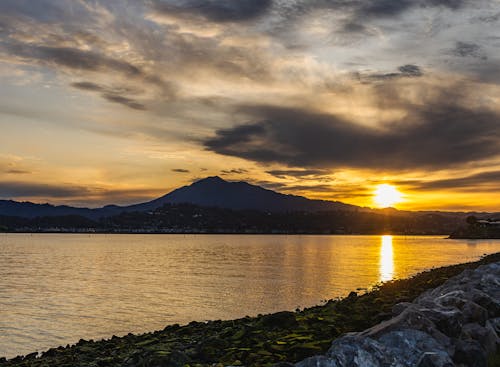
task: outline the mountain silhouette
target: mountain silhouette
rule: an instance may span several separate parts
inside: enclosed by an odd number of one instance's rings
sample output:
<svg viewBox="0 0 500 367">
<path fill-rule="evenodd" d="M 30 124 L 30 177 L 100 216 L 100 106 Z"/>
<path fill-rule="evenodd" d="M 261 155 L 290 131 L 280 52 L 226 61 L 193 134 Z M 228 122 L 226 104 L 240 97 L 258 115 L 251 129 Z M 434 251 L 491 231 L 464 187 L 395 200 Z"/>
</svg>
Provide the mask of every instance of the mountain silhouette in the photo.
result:
<svg viewBox="0 0 500 367">
<path fill-rule="evenodd" d="M 312 211 L 344 209 L 342 210 L 360 208 L 355 206 L 338 202 L 308 199 L 300 196 L 282 194 L 277 192 L 244 182 L 228 182 L 217 176 L 213 176 L 200 180 L 188 186 L 185 186 L 175 190 L 164 196 L 150 202 L 136 205 L 129 207 L 140 211 L 151 210 L 168 203 L 174 204 L 187 203 L 208 207 L 217 207 L 237 210 L 250 209 L 274 212 L 297 211 Z"/>
<path fill-rule="evenodd" d="M 224 208 L 238 210 L 249 209 L 272 212 L 302 211 L 349 210 L 361 209 L 356 206 L 333 201 L 313 200 L 300 196 L 283 194 L 244 182 L 228 182 L 217 176 L 199 180 L 190 185 L 179 188 L 161 197 L 148 202 L 127 206 L 110 205 L 100 208 L 93 209 L 85 208 L 78 208 L 67 206 L 55 206 L 48 204 L 36 204 L 28 202 L 18 202 L 10 200 L 0 200 L 0 215 L 32 218 L 46 216 L 78 215 L 93 219 L 114 215 L 124 212 L 153 210 L 167 204 L 173 204 L 188 203 L 200 206 Z"/>
</svg>

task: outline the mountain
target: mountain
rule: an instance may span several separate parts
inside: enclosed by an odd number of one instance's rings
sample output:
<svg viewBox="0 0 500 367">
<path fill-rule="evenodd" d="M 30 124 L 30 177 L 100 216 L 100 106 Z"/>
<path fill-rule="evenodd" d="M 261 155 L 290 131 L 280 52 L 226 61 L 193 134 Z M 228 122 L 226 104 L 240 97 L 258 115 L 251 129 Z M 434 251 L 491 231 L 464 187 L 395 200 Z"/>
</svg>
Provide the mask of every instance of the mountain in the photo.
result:
<svg viewBox="0 0 500 367">
<path fill-rule="evenodd" d="M 347 210 L 362 209 L 359 207 L 339 202 L 309 199 L 299 196 L 283 194 L 244 182 L 228 182 L 216 176 L 200 180 L 190 185 L 179 188 L 159 198 L 148 202 L 122 207 L 114 205 L 109 205 L 102 208 L 93 209 L 85 208 L 78 208 L 67 206 L 55 206 L 48 204 L 36 204 L 28 202 L 18 202 L 10 200 L 0 200 L 0 215 L 9 216 L 16 216 L 30 218 L 46 216 L 78 215 L 94 219 L 118 214 L 122 212 L 141 211 L 150 211 L 167 204 L 189 203 L 200 206 L 225 208 L 237 210 L 244 209 L 250 209 L 273 212 L 300 211 Z"/>
<path fill-rule="evenodd" d="M 309 212 L 342 210 L 347 211 L 372 211 L 380 213 L 395 215 L 402 215 L 406 212 L 391 208 L 383 209 L 369 209 L 334 201 L 314 200 L 299 196 L 283 194 L 244 182 L 228 182 L 216 176 L 199 180 L 190 185 L 179 188 L 161 197 L 148 202 L 127 206 L 108 205 L 104 207 L 94 209 L 65 206 L 56 206 L 49 204 L 36 204 L 28 202 L 18 202 L 10 200 L 0 200 L 0 216 L 12 216 L 28 218 L 75 215 L 93 219 L 112 216 L 125 212 L 145 212 L 154 210 L 166 204 L 191 204 L 204 207 L 215 207 L 234 210 L 249 209 L 275 213 L 301 211 Z M 488 213 L 473 213 L 433 212 L 427 211 L 420 214 L 455 216 L 462 217 L 473 214 L 482 217 L 500 216 L 500 212 L 496 214 Z"/>
<path fill-rule="evenodd" d="M 136 205 L 129 207 L 140 211 L 151 210 L 161 206 L 167 203 L 173 204 L 188 203 L 206 207 L 216 207 L 237 210 L 250 209 L 273 212 L 334 210 L 340 209 L 345 210 L 352 210 L 359 207 L 338 202 L 308 199 L 300 196 L 282 194 L 277 192 L 244 182 L 229 182 L 224 180 L 217 176 L 205 178 L 190 185 L 175 190 L 164 196 L 150 202 Z"/>
<path fill-rule="evenodd" d="M 0 216 L 12 216 L 28 218 L 75 215 L 93 219 L 97 219 L 101 217 L 115 215 L 120 213 L 127 207 L 121 207 L 112 205 L 97 209 L 81 208 L 66 206 L 56 206 L 49 204 L 37 204 L 29 202 L 18 202 L 11 200 L 0 200 Z"/>
</svg>

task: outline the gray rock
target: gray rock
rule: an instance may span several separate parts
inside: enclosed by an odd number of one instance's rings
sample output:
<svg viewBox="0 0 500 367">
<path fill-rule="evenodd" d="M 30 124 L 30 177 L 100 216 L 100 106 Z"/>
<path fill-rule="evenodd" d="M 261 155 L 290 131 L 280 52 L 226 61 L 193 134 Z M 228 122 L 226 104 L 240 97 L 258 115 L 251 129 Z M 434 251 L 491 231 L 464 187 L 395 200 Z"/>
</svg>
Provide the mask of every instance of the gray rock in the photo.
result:
<svg viewBox="0 0 500 367">
<path fill-rule="evenodd" d="M 440 356 L 440 360 L 444 363 L 453 364 L 453 363 L 447 351 L 443 345 L 439 344 L 436 340 L 426 333 L 416 330 L 409 329 L 407 330 L 397 331 L 391 332 L 380 337 L 378 341 L 389 349 L 400 365 L 405 366 L 417 366 L 423 354 L 430 352 L 434 354 Z"/>
<path fill-rule="evenodd" d="M 493 331 L 494 330 L 497 335 L 497 337 L 500 336 L 500 317 L 496 317 L 496 318 L 489 319 L 486 324 L 486 326 L 490 327 Z"/>
<path fill-rule="evenodd" d="M 426 317 L 424 313 L 420 312 L 417 307 L 409 307 L 399 315 L 389 320 L 383 322 L 375 326 L 360 333 L 361 336 L 377 339 L 383 335 L 393 331 L 398 331 L 411 329 L 423 332 L 429 335 L 443 345 L 450 346 L 450 339 L 446 335 L 439 331 L 434 323 Z"/>
<path fill-rule="evenodd" d="M 297 363 L 296 367 L 451 367 L 455 366 L 470 367 L 487 367 L 487 355 L 497 352 L 500 345 L 500 263 L 481 266 L 474 270 L 467 270 L 436 288 L 425 292 L 412 303 L 399 303 L 392 308 L 392 318 L 360 333 L 350 333 L 334 341 L 325 356 L 316 356 Z"/>
<path fill-rule="evenodd" d="M 347 335 L 333 342 L 331 347 L 328 351 L 326 355 L 328 357 L 334 362 L 333 366 L 351 366 L 356 367 L 371 366 L 375 367 L 380 366 L 390 366 L 395 362 L 395 358 L 391 350 L 382 344 L 373 339 L 355 334 Z"/>
<path fill-rule="evenodd" d="M 404 302 L 394 305 L 391 311 L 393 316 L 397 316 L 399 315 L 409 307 L 413 305 L 412 303 L 407 302 Z"/>
<path fill-rule="evenodd" d="M 476 340 L 480 344 L 487 354 L 491 354 L 495 353 L 497 349 L 498 339 L 497 335 L 493 329 L 488 327 L 484 327 L 480 325 L 471 323 L 472 324 L 467 324 L 463 327 L 460 339 L 464 340 L 469 339 Z"/>
<path fill-rule="evenodd" d="M 439 353 L 430 352 L 426 352 L 421 355 L 419 360 L 416 365 L 416 367 L 453 367 L 455 366 L 448 356 L 444 356 Z"/>
<path fill-rule="evenodd" d="M 314 356 L 316 357 L 311 357 L 304 360 L 300 362 L 295 365 L 297 367 L 341 367 L 343 366 L 339 366 L 336 362 L 325 356 Z"/>
<path fill-rule="evenodd" d="M 469 367 L 487 367 L 487 359 L 484 351 L 479 343 L 474 340 L 471 339 L 467 340 L 457 340 L 455 347 L 455 352 L 453 356 L 453 361 L 458 365 L 463 365 Z"/>
</svg>

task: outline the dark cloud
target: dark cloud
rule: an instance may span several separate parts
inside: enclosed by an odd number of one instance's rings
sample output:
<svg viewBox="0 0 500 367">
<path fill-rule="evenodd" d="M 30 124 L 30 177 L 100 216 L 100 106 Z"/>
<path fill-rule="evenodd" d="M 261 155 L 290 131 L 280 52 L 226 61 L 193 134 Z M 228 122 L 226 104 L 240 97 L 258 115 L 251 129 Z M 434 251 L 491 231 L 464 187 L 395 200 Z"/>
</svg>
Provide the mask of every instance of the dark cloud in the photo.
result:
<svg viewBox="0 0 500 367">
<path fill-rule="evenodd" d="M 342 32 L 347 33 L 366 33 L 366 22 L 375 19 L 394 18 L 407 11 L 418 8 L 440 7 L 454 10 L 458 10 L 471 1 L 469 0 L 366 0 L 298 0 L 288 3 L 284 2 L 279 4 L 278 11 L 286 21 L 302 16 L 307 15 L 316 10 L 332 10 L 346 15 L 345 23 L 342 27 Z"/>
<path fill-rule="evenodd" d="M 190 171 L 186 169 L 176 168 L 178 169 L 172 169 L 172 172 L 181 173 L 190 173 Z"/>
<path fill-rule="evenodd" d="M 458 191 L 477 192 L 478 190 L 483 191 L 487 191 L 500 192 L 500 187 L 498 184 L 500 181 L 500 171 L 487 171 L 463 177 L 443 179 L 432 181 L 403 181 L 399 184 L 410 186 L 420 190 L 447 190 L 452 189 Z"/>
<path fill-rule="evenodd" d="M 111 102 L 121 104 L 132 109 L 139 110 L 146 110 L 146 107 L 142 104 L 130 98 L 119 95 L 109 93 L 105 93 L 101 96 L 107 100 Z"/>
<path fill-rule="evenodd" d="M 401 75 L 408 77 L 419 77 L 423 75 L 423 73 L 418 65 L 407 64 L 399 67 L 399 72 L 400 70 Z"/>
<path fill-rule="evenodd" d="M 11 55 L 15 55 L 19 57 L 38 61 L 45 64 L 53 64 L 73 69 L 91 71 L 110 71 L 123 73 L 130 76 L 138 76 L 144 73 L 139 68 L 123 60 L 112 58 L 96 52 L 83 50 L 75 48 L 61 47 L 51 47 L 31 44 L 29 43 L 0 43 L 0 47 L 6 49 Z"/>
<path fill-rule="evenodd" d="M 454 55 L 458 57 L 468 57 L 481 58 L 485 58 L 485 56 L 481 49 L 481 46 L 477 44 L 464 42 L 458 41 L 460 42 L 456 42 L 454 49 L 450 52 Z"/>
<path fill-rule="evenodd" d="M 237 168 L 239 169 L 223 170 L 221 172 L 222 175 L 233 174 L 243 174 L 248 173 L 248 170 L 241 168 Z"/>
<path fill-rule="evenodd" d="M 21 182 L 0 182 L 0 197 L 6 198 L 27 197 L 45 197 L 62 198 L 89 194 L 90 192 L 89 188 L 84 187 L 57 185 Z"/>
<path fill-rule="evenodd" d="M 102 91 L 106 90 L 106 88 L 102 86 L 92 82 L 76 82 L 71 84 L 71 86 L 73 86 L 75 88 L 88 91 Z"/>
<path fill-rule="evenodd" d="M 389 17 L 398 15 L 412 8 L 419 7 L 443 7 L 455 10 L 463 6 L 466 2 L 466 0 L 400 0 L 396 1 L 392 0 L 366 0 L 360 2 L 357 11 L 358 17 Z"/>
<path fill-rule="evenodd" d="M 467 0 L 396 0 L 398 1 L 390 0 L 365 0 L 356 2 L 355 20 L 356 19 L 362 20 L 368 18 L 384 18 L 397 16 L 413 8 L 441 7 L 456 10 L 460 8 L 468 2 Z"/>
<path fill-rule="evenodd" d="M 188 0 L 180 1 L 158 0 L 153 2 L 153 6 L 156 11 L 170 15 L 176 15 L 187 16 L 191 15 L 200 16 L 214 22 L 237 22 L 251 20 L 257 18 L 266 12 L 272 4 L 272 0 Z"/>
<path fill-rule="evenodd" d="M 309 176 L 318 176 L 322 177 L 330 172 L 328 170 L 316 169 L 304 169 L 300 170 L 294 169 L 288 169 L 286 170 L 270 170 L 265 172 L 269 174 L 278 178 L 282 178 L 291 177 L 301 178 Z"/>
<path fill-rule="evenodd" d="M 328 194 L 328 200 L 352 199 L 356 197 L 364 197 L 373 196 L 373 193 L 366 190 L 365 188 L 356 186 L 340 186 L 342 187 L 326 184 L 304 184 L 298 185 L 278 182 L 266 181 L 258 181 L 256 184 L 268 189 L 280 192 L 304 192 L 323 193 Z"/>
<path fill-rule="evenodd" d="M 32 172 L 27 170 L 17 169 L 10 169 L 6 171 L 4 171 L 8 174 L 14 174 L 18 175 L 31 174 Z"/>
<path fill-rule="evenodd" d="M 360 74 L 356 74 L 359 79 L 364 82 L 371 81 L 380 81 L 401 78 L 410 78 L 419 77 L 423 76 L 423 72 L 419 66 L 411 64 L 407 64 L 399 67 L 397 72 L 381 74 L 381 73 L 365 75 Z"/>
<path fill-rule="evenodd" d="M 292 185 L 284 183 L 265 181 L 259 181 L 257 184 L 268 189 L 284 192 L 295 192 L 304 191 L 319 192 L 323 192 L 334 193 L 334 188 L 330 185 L 322 184 L 300 185 Z"/>
<path fill-rule="evenodd" d="M 75 88 L 82 90 L 93 92 L 99 92 L 103 98 L 110 102 L 115 103 L 121 104 L 132 109 L 139 110 L 146 110 L 146 107 L 144 105 L 133 99 L 122 95 L 119 93 L 123 90 L 126 90 L 126 88 L 111 88 L 91 82 L 78 82 L 70 84 Z"/>
<path fill-rule="evenodd" d="M 151 189 L 110 189 L 98 187 L 81 186 L 68 184 L 50 184 L 16 181 L 11 182 L 0 182 L 0 199 L 20 199 L 30 198 L 30 200 L 39 199 L 44 201 L 50 198 L 59 203 L 63 203 L 67 202 L 71 205 L 81 205 L 86 206 L 90 203 L 94 206 L 106 205 L 111 203 L 121 205 L 126 205 L 140 202 L 145 200 L 149 200 L 160 195 L 164 194 L 163 189 L 159 190 Z"/>
<path fill-rule="evenodd" d="M 83 7 L 77 2 L 72 2 L 71 7 L 67 7 L 67 2 L 60 0 L 39 0 L 35 1 L 29 0 L 2 0 L 0 3 L 0 14 L 12 17 L 13 16 L 19 16 L 36 19 L 37 21 L 46 22 L 52 22 L 57 20 L 66 19 L 73 13 L 77 13 L 81 17 L 86 14 Z"/>
<path fill-rule="evenodd" d="M 493 23 L 498 21 L 499 19 L 500 21 L 500 12 L 498 12 L 492 15 L 486 15 L 478 17 L 478 20 L 485 23 Z"/>
<path fill-rule="evenodd" d="M 433 96 L 433 100 L 418 106 L 399 106 L 407 108 L 407 114 L 403 119 L 386 124 L 382 129 L 362 126 L 334 115 L 324 114 L 306 110 L 265 106 L 247 106 L 240 109 L 252 117 L 256 122 L 217 131 L 215 136 L 205 140 L 204 144 L 207 149 L 220 154 L 238 157 L 262 163 L 280 163 L 295 167 L 348 167 L 390 169 L 443 168 L 500 156 L 500 115 L 488 110 L 474 109 L 459 104 L 463 101 L 453 101 L 454 96 L 450 90 L 450 95 Z"/>
</svg>

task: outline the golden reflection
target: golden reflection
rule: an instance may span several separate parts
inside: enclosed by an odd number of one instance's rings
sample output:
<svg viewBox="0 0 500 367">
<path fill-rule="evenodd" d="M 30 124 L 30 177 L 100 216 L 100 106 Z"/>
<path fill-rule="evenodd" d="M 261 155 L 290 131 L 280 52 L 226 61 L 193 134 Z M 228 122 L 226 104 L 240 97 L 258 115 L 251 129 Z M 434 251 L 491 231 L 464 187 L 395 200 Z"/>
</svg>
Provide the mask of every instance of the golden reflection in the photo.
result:
<svg viewBox="0 0 500 367">
<path fill-rule="evenodd" d="M 385 235 L 381 237 L 380 262 L 380 281 L 385 282 L 383 281 L 388 281 L 392 279 L 394 274 L 393 246 L 392 242 L 393 238 L 391 235 Z"/>
</svg>

